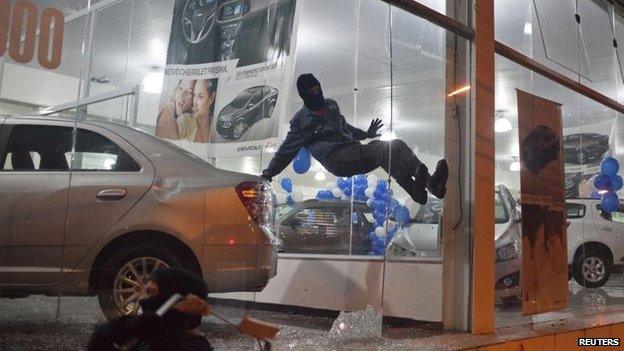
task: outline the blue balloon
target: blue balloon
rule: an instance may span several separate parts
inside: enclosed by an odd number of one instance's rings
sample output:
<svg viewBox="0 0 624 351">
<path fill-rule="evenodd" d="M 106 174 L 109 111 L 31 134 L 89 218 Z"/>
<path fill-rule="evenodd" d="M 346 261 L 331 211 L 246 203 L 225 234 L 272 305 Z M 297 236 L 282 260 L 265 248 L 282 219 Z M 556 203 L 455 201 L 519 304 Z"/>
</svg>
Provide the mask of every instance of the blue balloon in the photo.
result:
<svg viewBox="0 0 624 351">
<path fill-rule="evenodd" d="M 394 198 L 391 198 L 390 201 L 390 211 L 392 212 L 396 211 L 396 210 L 400 205 L 399 201 Z"/>
<path fill-rule="evenodd" d="M 409 222 L 411 218 L 410 217 L 409 210 L 404 206 L 399 206 L 393 213 L 395 218 L 400 222 Z"/>
<path fill-rule="evenodd" d="M 381 253 L 385 252 L 385 239 L 380 237 L 378 237 L 372 244 L 373 253 L 374 252 L 378 254 L 383 254 Z"/>
<path fill-rule="evenodd" d="M 364 185 L 360 184 L 356 184 L 354 189 L 356 194 L 360 194 L 365 195 L 365 191 L 367 187 Z"/>
<path fill-rule="evenodd" d="M 365 189 L 368 185 L 368 182 L 365 175 L 356 175 L 354 178 L 354 183 L 359 186 L 361 186 Z"/>
<path fill-rule="evenodd" d="M 383 200 L 383 201 L 387 200 L 388 195 L 386 191 L 384 190 L 378 189 L 374 191 L 373 197 L 378 200 Z"/>
<path fill-rule="evenodd" d="M 348 182 L 347 182 L 346 178 L 340 177 L 339 177 L 337 179 L 337 185 L 339 189 L 341 189 L 351 184 Z"/>
<path fill-rule="evenodd" d="M 386 210 L 386 202 L 381 200 L 375 200 L 373 203 L 373 208 L 377 211 L 381 211 L 385 212 Z"/>
<path fill-rule="evenodd" d="M 290 193 L 292 190 L 292 184 L 293 186 L 291 179 L 287 177 L 286 177 L 281 180 L 281 186 L 286 192 Z"/>
<path fill-rule="evenodd" d="M 371 243 L 375 241 L 377 238 L 376 234 L 375 234 L 374 230 L 370 232 L 369 231 L 368 237 Z"/>
<path fill-rule="evenodd" d="M 342 190 L 344 194 L 345 195 L 350 197 L 352 193 L 352 189 L 351 186 L 348 186 L 342 189 Z"/>
<path fill-rule="evenodd" d="M 303 174 L 307 172 L 310 168 L 311 164 L 311 156 L 309 152 L 306 148 L 301 148 L 295 158 L 293 162 L 293 168 L 295 172 L 299 174 Z"/>
<path fill-rule="evenodd" d="M 594 186 L 599 190 L 606 190 L 608 191 L 612 189 L 612 184 L 611 177 L 606 174 L 600 174 L 598 175 L 597 175 L 594 181 Z"/>
<path fill-rule="evenodd" d="M 624 185 L 624 182 L 621 176 L 617 175 L 613 176 L 611 176 L 611 182 L 613 191 L 617 191 L 621 190 Z"/>
<path fill-rule="evenodd" d="M 387 180 L 378 180 L 376 188 L 379 189 L 383 189 L 384 192 L 387 191 L 388 187 L 388 183 Z"/>
<path fill-rule="evenodd" d="M 604 194 L 603 194 L 601 202 L 601 210 L 608 212 L 614 212 L 618 211 L 619 205 L 619 199 L 616 193 L 610 191 Z"/>
<path fill-rule="evenodd" d="M 375 210 L 373 213 L 373 216 L 376 221 L 377 224 L 383 224 L 387 217 L 385 213 L 382 211 Z"/>
<path fill-rule="evenodd" d="M 608 158 L 604 158 L 601 164 L 601 172 L 604 174 L 612 176 L 618 175 L 617 174 L 619 170 L 619 163 L 615 158 L 611 157 L 606 157 Z"/>
<path fill-rule="evenodd" d="M 322 200 L 328 199 L 328 198 L 327 190 L 319 190 L 316 196 L 317 199 Z"/>
<path fill-rule="evenodd" d="M 289 204 L 293 204 L 294 202 L 294 198 L 293 200 L 292 196 L 289 195 L 287 198 L 287 203 Z"/>
</svg>

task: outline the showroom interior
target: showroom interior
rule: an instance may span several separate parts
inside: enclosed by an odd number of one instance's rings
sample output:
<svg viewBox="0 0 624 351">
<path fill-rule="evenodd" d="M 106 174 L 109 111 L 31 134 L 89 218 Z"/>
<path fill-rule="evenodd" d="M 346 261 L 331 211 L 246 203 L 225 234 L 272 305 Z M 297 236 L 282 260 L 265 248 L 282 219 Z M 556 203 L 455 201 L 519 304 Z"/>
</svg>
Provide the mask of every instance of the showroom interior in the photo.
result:
<svg viewBox="0 0 624 351">
<path fill-rule="evenodd" d="M 399 349 L 462 350 L 571 349 L 580 337 L 624 337 L 624 203 L 618 199 L 623 184 L 616 165 L 624 159 L 624 1 L 609 0 L 0 0 L 0 312 L 0 349 L 85 349 L 96 325 L 139 310 L 139 299 L 150 274 L 162 266 L 180 266 L 202 276 L 208 287 L 208 303 L 215 315 L 204 317 L 199 329 L 216 350 L 261 350 L 256 340 L 235 327 L 246 315 L 279 327 L 279 334 L 270 341 L 275 349 Z M 443 157 L 451 168 L 444 200 L 430 195 L 425 205 L 418 204 L 381 168 L 351 177 L 335 177 L 304 148 L 270 184 L 260 178 L 287 135 L 291 118 L 303 107 L 295 85 L 298 75 L 312 72 L 321 83 L 325 98 L 334 99 L 347 123 L 366 131 L 373 117 L 383 120 L 380 141 L 402 140 L 431 171 Z M 536 170 L 529 160 L 542 160 L 527 142 L 538 125 L 556 140 L 555 155 Z M 534 211 L 544 193 L 555 194 L 547 213 Z M 555 212 L 565 216 L 552 229 L 549 222 Z"/>
</svg>

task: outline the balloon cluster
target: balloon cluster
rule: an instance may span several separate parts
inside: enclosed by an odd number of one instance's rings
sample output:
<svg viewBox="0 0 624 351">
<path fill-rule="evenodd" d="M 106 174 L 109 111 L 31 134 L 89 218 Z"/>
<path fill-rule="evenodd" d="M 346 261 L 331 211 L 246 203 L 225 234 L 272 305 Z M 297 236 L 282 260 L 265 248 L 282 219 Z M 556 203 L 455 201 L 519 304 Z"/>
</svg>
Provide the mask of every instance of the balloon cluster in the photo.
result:
<svg viewBox="0 0 624 351">
<path fill-rule="evenodd" d="M 616 192 L 623 188 L 623 178 L 617 174 L 619 170 L 619 163 L 614 157 L 606 157 L 601 164 L 601 172 L 594 178 L 594 187 L 598 189 L 598 193 L 602 195 L 601 200 L 601 210 L 608 212 L 614 212 L 618 210 L 619 206 L 619 198 Z"/>
<path fill-rule="evenodd" d="M 369 207 L 373 209 L 373 217 L 375 221 L 369 235 L 369 239 L 371 243 L 371 250 L 367 253 L 370 255 L 384 255 L 386 247 L 403 224 L 409 223 L 410 219 L 414 217 L 419 209 L 418 205 L 414 201 L 410 199 L 402 206 L 398 200 L 394 198 L 388 182 L 385 180 L 379 180 L 373 173 L 367 176 L 363 175 L 357 175 L 346 178 L 338 177 L 335 183 L 327 183 L 327 189 L 319 190 L 316 196 L 317 200 L 331 200 L 340 199 L 347 200 L 352 198 L 356 201 L 366 202 Z M 352 220 L 355 224 L 359 220 L 357 214 L 352 214 Z"/>
<path fill-rule="evenodd" d="M 287 193 L 278 198 L 278 203 L 283 203 L 285 202 L 289 204 L 293 204 L 295 202 L 301 202 L 303 199 L 303 193 L 300 191 L 293 191 L 293 184 L 291 179 L 287 177 L 283 177 L 280 183 L 282 189 Z"/>
</svg>

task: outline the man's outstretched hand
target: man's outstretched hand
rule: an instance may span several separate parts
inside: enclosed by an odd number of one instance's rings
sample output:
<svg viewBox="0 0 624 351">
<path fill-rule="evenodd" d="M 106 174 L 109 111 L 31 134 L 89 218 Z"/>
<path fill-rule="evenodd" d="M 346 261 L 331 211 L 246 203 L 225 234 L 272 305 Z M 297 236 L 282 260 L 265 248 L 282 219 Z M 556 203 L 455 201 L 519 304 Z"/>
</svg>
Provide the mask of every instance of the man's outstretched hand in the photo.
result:
<svg viewBox="0 0 624 351">
<path fill-rule="evenodd" d="M 379 129 L 384 126 L 383 125 L 382 120 L 378 118 L 372 120 L 366 135 L 370 138 L 373 138 L 382 135 L 377 133 Z"/>
</svg>

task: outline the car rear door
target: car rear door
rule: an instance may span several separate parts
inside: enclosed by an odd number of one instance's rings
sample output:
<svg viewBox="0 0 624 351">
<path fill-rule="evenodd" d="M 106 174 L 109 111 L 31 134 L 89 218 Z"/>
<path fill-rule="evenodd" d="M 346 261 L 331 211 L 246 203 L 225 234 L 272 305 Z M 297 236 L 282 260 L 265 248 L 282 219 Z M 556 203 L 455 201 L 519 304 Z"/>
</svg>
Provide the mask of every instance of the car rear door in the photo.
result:
<svg viewBox="0 0 624 351">
<path fill-rule="evenodd" d="M 58 282 L 60 276 L 62 247 L 65 230 L 67 199 L 70 174 L 65 154 L 71 147 L 73 129 L 70 123 L 59 122 L 58 125 L 47 125 L 35 120 L 7 119 L 0 134 L 0 223 L 3 227 L 0 231 L 0 285 L 46 285 Z"/>
<path fill-rule="evenodd" d="M 71 269 L 75 267 L 94 243 L 105 235 L 115 223 L 119 221 L 141 198 L 151 187 L 154 177 L 154 169 L 150 161 L 126 140 L 110 130 L 96 125 L 85 124 L 78 127 L 77 131 L 75 151 L 72 162 L 72 175 L 69 198 L 67 246 L 65 253 L 65 266 Z"/>
</svg>

